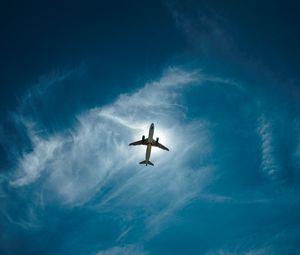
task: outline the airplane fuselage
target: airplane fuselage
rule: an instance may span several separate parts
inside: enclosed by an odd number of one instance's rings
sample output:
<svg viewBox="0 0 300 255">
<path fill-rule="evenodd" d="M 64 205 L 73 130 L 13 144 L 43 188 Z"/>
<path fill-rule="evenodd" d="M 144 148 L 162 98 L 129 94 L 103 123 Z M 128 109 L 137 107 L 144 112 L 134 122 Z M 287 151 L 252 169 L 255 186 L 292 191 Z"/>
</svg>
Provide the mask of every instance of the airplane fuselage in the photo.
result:
<svg viewBox="0 0 300 255">
<path fill-rule="evenodd" d="M 150 126 L 149 131 L 148 140 L 146 152 L 145 158 L 146 162 L 146 166 L 148 163 L 150 158 L 152 145 L 154 130 L 154 125 L 153 122 Z"/>
</svg>

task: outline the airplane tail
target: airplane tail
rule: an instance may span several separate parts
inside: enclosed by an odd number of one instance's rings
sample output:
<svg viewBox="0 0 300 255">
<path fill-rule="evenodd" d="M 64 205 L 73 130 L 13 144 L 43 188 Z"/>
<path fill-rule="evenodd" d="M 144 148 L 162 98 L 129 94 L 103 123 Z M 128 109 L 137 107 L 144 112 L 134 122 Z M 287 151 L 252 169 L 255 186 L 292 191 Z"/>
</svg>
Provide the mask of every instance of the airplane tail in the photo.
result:
<svg viewBox="0 0 300 255">
<path fill-rule="evenodd" d="M 148 164 L 154 166 L 154 165 L 151 161 L 147 161 L 149 162 L 146 164 L 146 160 L 142 161 L 138 164 L 145 164 L 147 165 Z"/>
</svg>

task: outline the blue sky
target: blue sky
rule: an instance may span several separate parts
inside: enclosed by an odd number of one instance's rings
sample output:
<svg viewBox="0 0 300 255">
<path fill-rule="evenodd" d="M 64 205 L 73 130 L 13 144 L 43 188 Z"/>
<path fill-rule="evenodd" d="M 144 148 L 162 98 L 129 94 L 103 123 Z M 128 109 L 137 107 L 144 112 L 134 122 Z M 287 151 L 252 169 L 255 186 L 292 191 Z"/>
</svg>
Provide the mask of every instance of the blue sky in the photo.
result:
<svg viewBox="0 0 300 255">
<path fill-rule="evenodd" d="M 300 250 L 299 192 L 300 176 L 299 30 L 299 7 L 296 1 L 242 1 L 153 1 L 105 2 L 99 1 L 77 1 L 49 2 L 32 1 L 25 3 L 10 2 L 1 7 L 0 78 L 1 89 L 0 114 L 0 254 L 79 254 L 112 255 L 201 254 L 211 255 L 238 254 L 298 254 Z M 151 157 L 154 167 L 146 167 L 138 164 L 145 156 L 145 148 L 127 146 L 147 134 L 149 126 L 153 121 L 155 125 L 155 137 L 159 137 L 162 144 L 170 148 L 169 152 L 154 148 Z"/>
</svg>

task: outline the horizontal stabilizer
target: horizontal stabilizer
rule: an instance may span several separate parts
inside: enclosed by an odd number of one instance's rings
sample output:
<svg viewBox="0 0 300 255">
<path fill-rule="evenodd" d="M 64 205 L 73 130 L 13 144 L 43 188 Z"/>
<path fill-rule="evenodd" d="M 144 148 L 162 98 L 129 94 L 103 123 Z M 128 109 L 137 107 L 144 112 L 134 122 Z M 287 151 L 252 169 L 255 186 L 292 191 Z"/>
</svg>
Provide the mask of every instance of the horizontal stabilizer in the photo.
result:
<svg viewBox="0 0 300 255">
<path fill-rule="evenodd" d="M 146 164 L 146 160 L 142 161 L 138 164 L 144 164 L 149 165 L 147 164 L 154 166 L 154 164 L 150 161 L 149 160 Z"/>
</svg>

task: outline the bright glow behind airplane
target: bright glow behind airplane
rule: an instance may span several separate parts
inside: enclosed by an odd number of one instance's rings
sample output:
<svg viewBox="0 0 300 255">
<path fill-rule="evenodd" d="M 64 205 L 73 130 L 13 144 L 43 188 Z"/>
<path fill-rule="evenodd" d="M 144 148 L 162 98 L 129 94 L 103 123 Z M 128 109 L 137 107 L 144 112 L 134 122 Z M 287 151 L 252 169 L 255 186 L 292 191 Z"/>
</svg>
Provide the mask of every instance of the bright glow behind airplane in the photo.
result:
<svg viewBox="0 0 300 255">
<path fill-rule="evenodd" d="M 151 151 L 152 147 L 155 147 L 160 148 L 160 149 L 169 151 L 170 150 L 159 142 L 159 137 L 157 136 L 156 138 L 154 135 L 154 131 L 155 129 L 154 124 L 153 122 L 150 126 L 148 136 L 146 139 L 146 135 L 142 135 L 142 140 L 137 141 L 129 144 L 130 145 L 146 145 L 146 151 L 145 160 L 140 162 L 140 164 L 144 164 L 147 166 L 148 164 L 154 166 L 154 164 L 150 161 Z"/>
</svg>

